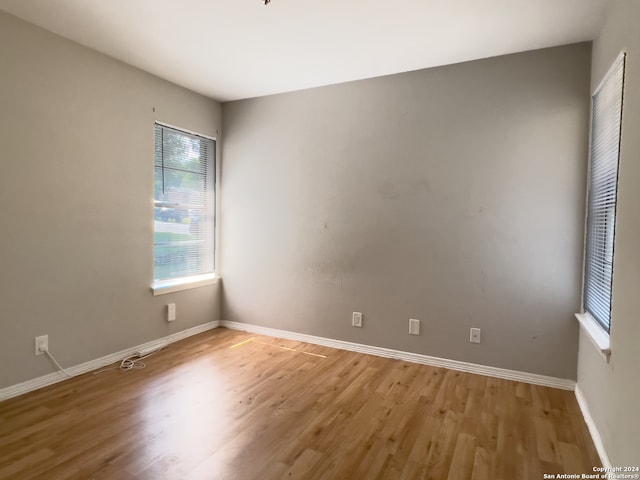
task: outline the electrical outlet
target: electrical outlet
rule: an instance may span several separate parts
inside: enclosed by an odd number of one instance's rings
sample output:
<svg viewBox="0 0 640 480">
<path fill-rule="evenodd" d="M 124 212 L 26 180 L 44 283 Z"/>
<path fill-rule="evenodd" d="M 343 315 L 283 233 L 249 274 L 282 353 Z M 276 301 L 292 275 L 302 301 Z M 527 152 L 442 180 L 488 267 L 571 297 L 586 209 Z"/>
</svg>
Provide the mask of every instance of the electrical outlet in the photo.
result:
<svg viewBox="0 0 640 480">
<path fill-rule="evenodd" d="M 414 335 L 420 335 L 420 320 L 418 319 L 409 319 L 409 334 Z"/>
<path fill-rule="evenodd" d="M 362 327 L 363 314 L 360 312 L 353 312 L 352 317 L 352 326 L 357 327 Z"/>
<path fill-rule="evenodd" d="M 481 329 L 479 328 L 471 328 L 470 331 L 470 340 L 468 340 L 472 343 L 481 343 Z"/>
<path fill-rule="evenodd" d="M 172 303 L 167 305 L 167 321 L 175 321 L 176 319 L 176 303 Z"/>
<path fill-rule="evenodd" d="M 44 353 L 48 351 L 48 335 L 45 335 L 41 336 L 35 337 L 35 354 L 36 356 L 46 354 Z"/>
</svg>

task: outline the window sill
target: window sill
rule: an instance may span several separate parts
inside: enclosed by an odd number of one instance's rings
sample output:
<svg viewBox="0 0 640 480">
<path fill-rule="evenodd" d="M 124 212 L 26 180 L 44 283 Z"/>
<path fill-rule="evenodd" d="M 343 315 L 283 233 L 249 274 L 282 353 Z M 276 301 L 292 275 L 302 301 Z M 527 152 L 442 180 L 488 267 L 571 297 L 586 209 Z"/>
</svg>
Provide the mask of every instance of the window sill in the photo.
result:
<svg viewBox="0 0 640 480">
<path fill-rule="evenodd" d="M 213 274 L 206 274 L 204 275 L 200 275 L 173 279 L 160 281 L 156 281 L 151 288 L 151 290 L 154 296 L 162 295 L 184 290 L 196 288 L 204 286 L 216 284 L 220 278 Z"/>
<path fill-rule="evenodd" d="M 581 328 L 584 330 L 588 337 L 597 348 L 599 351 L 607 360 L 611 354 L 610 341 L 610 337 L 598 323 L 594 320 L 592 316 L 585 312 L 586 313 L 576 313 L 575 315 L 580 324 Z"/>
</svg>

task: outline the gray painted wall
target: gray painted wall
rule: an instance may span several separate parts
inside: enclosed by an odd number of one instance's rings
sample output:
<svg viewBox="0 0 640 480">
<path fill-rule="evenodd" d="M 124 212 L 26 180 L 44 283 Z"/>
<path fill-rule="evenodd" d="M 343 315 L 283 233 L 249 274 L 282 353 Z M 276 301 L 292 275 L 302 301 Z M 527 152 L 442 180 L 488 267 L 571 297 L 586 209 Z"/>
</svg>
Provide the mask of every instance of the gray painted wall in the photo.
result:
<svg viewBox="0 0 640 480">
<path fill-rule="evenodd" d="M 578 327 L 573 315 L 580 306 L 583 225 L 589 106 L 590 44 L 578 44 L 273 96 L 223 104 L 224 134 L 222 230 L 223 319 L 564 378 L 576 378 Z M 422 319 L 422 336 L 408 336 L 408 318 Z M 470 327 L 481 327 L 484 341 L 479 346 L 468 342 Z M 364 312 L 364 329 L 350 327 L 351 311 Z"/>
<path fill-rule="evenodd" d="M 50 349 L 63 365 L 70 366 L 219 318 L 220 299 L 217 287 L 207 287 L 154 298 L 150 291 L 153 263 L 153 127 L 155 119 L 214 136 L 221 123 L 221 109 L 219 104 L 0 12 L 0 156 L 0 204 L 2 208 L 0 247 L 0 389 L 54 371 L 45 356 L 34 357 L 34 336 L 45 334 L 50 336 Z M 164 305 L 170 301 L 177 303 L 178 320 L 170 325 L 165 320 Z"/>
<path fill-rule="evenodd" d="M 637 465 L 640 460 L 640 416 L 638 410 L 640 395 L 640 322 L 638 318 L 638 289 L 640 285 L 640 256 L 638 252 L 640 233 L 640 190 L 637 183 L 640 178 L 640 66 L 640 31 L 637 23 L 640 18 L 640 3 L 635 0 L 617 0 L 613 4 L 607 21 L 593 48 L 592 89 L 597 87 L 620 51 L 624 50 L 628 52 L 623 111 L 623 130 L 619 176 L 618 205 L 616 230 L 611 333 L 610 338 L 612 353 L 609 364 L 596 351 L 589 339 L 582 333 L 580 337 L 578 384 L 586 399 L 613 466 Z"/>
</svg>

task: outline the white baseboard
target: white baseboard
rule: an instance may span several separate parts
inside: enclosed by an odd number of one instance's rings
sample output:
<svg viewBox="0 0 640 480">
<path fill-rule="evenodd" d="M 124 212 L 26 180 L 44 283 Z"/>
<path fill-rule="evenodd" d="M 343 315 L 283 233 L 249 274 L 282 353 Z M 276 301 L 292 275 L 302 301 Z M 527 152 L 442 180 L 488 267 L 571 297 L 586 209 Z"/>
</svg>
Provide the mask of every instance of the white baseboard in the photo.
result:
<svg viewBox="0 0 640 480">
<path fill-rule="evenodd" d="M 110 365 L 123 359 L 139 351 L 154 347 L 160 344 L 170 344 L 191 336 L 210 330 L 214 329 L 220 326 L 220 321 L 214 321 L 172 334 L 168 336 L 139 345 L 71 367 L 65 369 L 74 376 L 78 375 Z M 53 373 L 20 383 L 6 388 L 0 389 L 0 401 L 21 395 L 58 382 L 65 380 L 69 378 L 63 373 L 59 371 Z"/>
<path fill-rule="evenodd" d="M 579 406 L 593 441 L 598 454 L 603 465 L 603 467 L 610 468 L 612 465 L 595 422 L 591 414 L 586 400 L 578 383 L 575 388 L 575 395 Z"/>
<path fill-rule="evenodd" d="M 425 355 L 354 343 L 271 328 L 231 321 L 221 321 L 220 326 L 231 329 L 309 343 L 351 351 L 427 365 L 504 379 L 573 391 L 576 385 L 576 381 L 523 372 L 435 357 Z"/>
</svg>

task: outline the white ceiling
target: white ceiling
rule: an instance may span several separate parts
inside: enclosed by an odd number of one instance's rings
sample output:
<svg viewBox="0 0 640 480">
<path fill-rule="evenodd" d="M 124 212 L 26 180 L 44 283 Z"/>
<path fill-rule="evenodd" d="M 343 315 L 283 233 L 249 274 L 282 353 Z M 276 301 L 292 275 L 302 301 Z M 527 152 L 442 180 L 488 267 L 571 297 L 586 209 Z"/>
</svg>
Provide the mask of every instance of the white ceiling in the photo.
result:
<svg viewBox="0 0 640 480">
<path fill-rule="evenodd" d="M 259 0 L 0 0 L 0 9 L 75 41 L 188 88 L 222 101 L 265 95 L 336 83 L 593 39 L 597 35 L 608 0 L 273 0 L 266 6 Z"/>
</svg>

